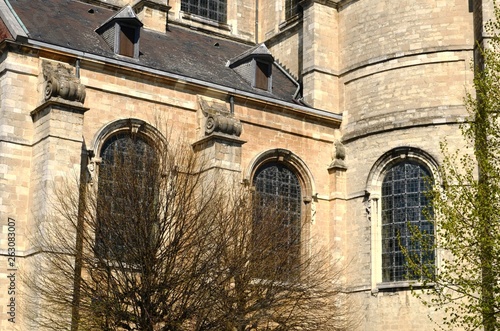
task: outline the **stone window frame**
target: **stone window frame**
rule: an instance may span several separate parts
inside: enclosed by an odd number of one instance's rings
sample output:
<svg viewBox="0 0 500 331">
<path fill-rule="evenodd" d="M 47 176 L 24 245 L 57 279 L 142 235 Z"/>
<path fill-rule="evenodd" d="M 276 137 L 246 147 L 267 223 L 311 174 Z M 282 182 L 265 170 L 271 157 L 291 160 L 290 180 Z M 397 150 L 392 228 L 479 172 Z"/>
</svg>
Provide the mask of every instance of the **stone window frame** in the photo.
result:
<svg viewBox="0 0 500 331">
<path fill-rule="evenodd" d="M 308 245 L 304 245 L 310 238 L 310 226 L 313 220 L 312 214 L 313 210 L 312 206 L 313 202 L 312 196 L 315 191 L 314 177 L 304 161 L 294 153 L 286 149 L 277 148 L 277 149 L 268 150 L 260 153 L 251 160 L 244 174 L 244 183 L 254 189 L 253 180 L 257 171 L 268 164 L 273 163 L 283 164 L 287 168 L 295 174 L 300 184 L 302 190 L 301 195 L 302 199 L 301 222 L 301 243 L 303 244 L 300 249 L 302 257 L 309 255 Z"/>
<path fill-rule="evenodd" d="M 284 0 L 282 3 L 282 12 L 280 20 L 281 21 L 278 27 L 280 31 L 284 31 L 292 28 L 297 26 L 297 24 L 301 21 L 302 15 L 302 11 L 301 7 L 300 0 Z"/>
<path fill-rule="evenodd" d="M 394 148 L 385 153 L 375 162 L 370 171 L 366 182 L 365 191 L 365 206 L 368 222 L 370 222 L 371 234 L 371 286 L 372 292 L 377 292 L 383 290 L 407 289 L 411 286 L 420 286 L 419 280 L 414 280 L 387 282 L 382 282 L 382 217 L 381 203 L 382 191 L 382 184 L 387 173 L 393 166 L 403 161 L 410 161 L 421 165 L 429 171 L 435 184 L 441 183 L 441 178 L 438 171 L 439 167 L 438 163 L 432 155 L 419 148 L 406 146 Z M 435 252 L 434 257 L 435 268 L 439 269 L 439 252 Z"/>
<path fill-rule="evenodd" d="M 125 119 L 119 119 L 105 125 L 100 129 L 97 132 L 94 136 L 90 145 L 90 149 L 87 150 L 91 160 L 99 161 L 98 158 L 105 141 L 112 136 L 121 133 L 129 133 L 133 135 L 140 134 L 147 140 L 154 144 L 155 141 L 160 141 L 166 144 L 166 139 L 161 132 L 152 125 L 143 120 L 135 118 L 129 118 Z"/>
</svg>

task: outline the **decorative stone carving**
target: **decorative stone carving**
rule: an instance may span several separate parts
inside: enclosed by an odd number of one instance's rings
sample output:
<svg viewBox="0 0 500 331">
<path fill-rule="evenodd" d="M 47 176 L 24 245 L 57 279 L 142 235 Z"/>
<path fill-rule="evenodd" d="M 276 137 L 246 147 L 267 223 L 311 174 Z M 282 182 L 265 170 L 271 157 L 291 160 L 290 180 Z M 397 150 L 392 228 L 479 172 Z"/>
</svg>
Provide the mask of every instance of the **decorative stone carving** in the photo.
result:
<svg viewBox="0 0 500 331">
<path fill-rule="evenodd" d="M 239 137 L 241 134 L 242 126 L 239 120 L 235 119 L 231 113 L 227 110 L 224 104 L 214 102 L 210 104 L 204 99 L 200 98 L 199 102 L 200 102 L 201 109 L 205 117 L 205 134 L 209 135 L 215 132 L 217 132 L 229 135 L 233 135 Z"/>
<path fill-rule="evenodd" d="M 101 164 L 102 160 L 100 157 L 96 157 L 94 151 L 92 150 L 87 150 L 88 159 L 87 170 L 87 183 L 93 185 L 97 176 L 97 172 L 100 164 Z"/>
<path fill-rule="evenodd" d="M 208 115 L 206 120 L 205 131 L 207 135 L 208 135 L 214 132 L 219 132 L 231 135 L 240 136 L 241 134 L 241 123 L 235 119 L 222 114 L 217 114 L 213 115 Z"/>
<path fill-rule="evenodd" d="M 316 219 L 317 207 L 315 202 L 313 201 L 312 200 L 311 207 L 311 224 L 315 224 L 316 223 Z"/>
<path fill-rule="evenodd" d="M 370 196 L 366 195 L 363 202 L 365 207 L 365 210 L 368 222 L 371 222 L 372 218 L 372 200 L 368 197 Z"/>
<path fill-rule="evenodd" d="M 363 198 L 363 204 L 365 209 L 366 217 L 367 220 L 370 224 L 375 217 L 375 219 L 377 218 L 378 208 L 378 204 L 380 197 L 376 195 L 374 195 L 367 191 L 365 191 L 365 194 Z"/>
<path fill-rule="evenodd" d="M 345 169 L 347 169 L 345 162 L 346 153 L 345 146 L 339 141 L 335 141 L 334 145 L 335 149 L 335 157 L 333 161 L 330 166 L 330 168 Z"/>
<path fill-rule="evenodd" d="M 49 62 L 43 62 L 43 75 L 45 80 L 44 99 L 48 100 L 53 97 L 58 97 L 70 101 L 76 101 L 82 103 L 84 102 L 86 94 L 84 85 L 80 83 L 80 80 L 72 73 L 73 68 L 69 68 L 60 63 L 56 64 Z"/>
</svg>

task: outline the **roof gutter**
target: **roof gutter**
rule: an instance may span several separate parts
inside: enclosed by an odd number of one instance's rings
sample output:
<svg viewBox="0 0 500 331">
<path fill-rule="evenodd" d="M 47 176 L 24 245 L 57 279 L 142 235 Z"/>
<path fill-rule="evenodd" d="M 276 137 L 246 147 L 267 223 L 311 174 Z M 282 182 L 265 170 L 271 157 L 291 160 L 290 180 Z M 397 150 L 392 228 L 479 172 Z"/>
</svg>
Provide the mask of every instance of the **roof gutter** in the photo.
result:
<svg viewBox="0 0 500 331">
<path fill-rule="evenodd" d="M 332 113 L 319 109 L 310 108 L 284 101 L 275 99 L 268 97 L 247 92 L 201 80 L 176 74 L 170 73 L 160 70 L 103 56 L 67 48 L 35 40 L 28 39 L 28 43 L 38 47 L 51 49 L 69 54 L 79 58 L 110 63 L 122 67 L 152 74 L 172 79 L 186 82 L 211 88 L 231 94 L 236 94 L 249 99 L 259 100 L 268 104 L 274 104 L 294 109 L 311 116 L 321 117 L 340 122 L 342 119 L 342 115 Z"/>
</svg>

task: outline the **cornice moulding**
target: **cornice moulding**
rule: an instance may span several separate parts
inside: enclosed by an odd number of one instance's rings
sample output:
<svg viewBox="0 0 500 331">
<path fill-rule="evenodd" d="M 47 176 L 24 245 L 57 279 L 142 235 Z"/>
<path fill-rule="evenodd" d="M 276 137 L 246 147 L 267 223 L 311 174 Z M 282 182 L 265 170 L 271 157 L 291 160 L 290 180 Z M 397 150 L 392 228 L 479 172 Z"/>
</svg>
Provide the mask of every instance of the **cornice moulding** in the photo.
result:
<svg viewBox="0 0 500 331">
<path fill-rule="evenodd" d="M 57 58 L 65 57 L 73 58 L 115 67 L 121 70 L 127 70 L 139 72 L 149 75 L 161 77 L 166 79 L 173 80 L 196 86 L 200 86 L 205 89 L 209 89 L 219 93 L 227 94 L 263 105 L 266 109 L 268 105 L 299 113 L 308 117 L 317 118 L 321 118 L 324 120 L 331 121 L 338 125 L 342 122 L 342 115 L 334 113 L 321 109 L 311 108 L 285 101 L 251 93 L 201 80 L 192 78 L 147 67 L 139 64 L 127 62 L 121 60 L 75 50 L 30 39 L 25 43 L 21 43 L 9 41 L 6 42 L 15 46 L 21 46 L 45 52 L 45 56 L 49 56 L 51 52 Z"/>
</svg>

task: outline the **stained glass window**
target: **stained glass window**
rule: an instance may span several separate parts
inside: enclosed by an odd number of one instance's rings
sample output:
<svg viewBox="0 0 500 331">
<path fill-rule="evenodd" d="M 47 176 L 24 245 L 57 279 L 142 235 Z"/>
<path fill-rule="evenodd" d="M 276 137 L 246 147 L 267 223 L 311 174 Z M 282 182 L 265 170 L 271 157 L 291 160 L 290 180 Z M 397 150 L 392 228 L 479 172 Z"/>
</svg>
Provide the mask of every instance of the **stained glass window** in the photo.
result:
<svg viewBox="0 0 500 331">
<path fill-rule="evenodd" d="M 434 235 L 433 223 L 427 220 L 425 216 L 430 215 L 429 202 L 425 194 L 428 189 L 428 180 L 431 176 L 430 172 L 423 166 L 414 162 L 406 161 L 397 164 L 388 170 L 382 184 L 382 281 L 387 282 L 410 280 L 422 277 L 421 272 L 414 273 L 415 269 L 410 267 L 408 258 L 420 265 L 420 268 L 432 270 L 435 260 L 433 249 L 422 249 L 422 242 L 412 237 L 419 231 L 426 240 L 433 241 Z M 407 254 L 403 253 L 403 248 L 407 250 Z"/>
<path fill-rule="evenodd" d="M 197 15 L 208 18 L 215 21 L 222 22 L 226 22 L 226 18 L 227 4 L 226 0 L 181 0 L 181 10 L 185 12 Z"/>
<path fill-rule="evenodd" d="M 275 253 L 274 261 L 268 262 L 276 268 L 280 269 L 285 278 L 291 276 L 292 270 L 297 263 L 300 255 L 301 219 L 302 209 L 301 186 L 297 177 L 291 170 L 281 163 L 268 163 L 260 168 L 256 173 L 254 179 L 254 184 L 256 192 L 256 200 L 257 204 L 254 219 L 255 227 L 262 231 L 270 231 L 275 233 L 268 234 L 267 239 L 272 238 L 274 245 L 273 249 Z M 271 214 L 280 219 L 270 219 L 269 214 Z M 264 225 L 260 222 L 268 222 Z"/>
<path fill-rule="evenodd" d="M 138 258 L 133 256 L 133 249 L 140 249 L 145 233 L 138 235 L 139 231 L 148 231 L 149 220 L 154 218 L 154 205 L 156 196 L 154 171 L 155 167 L 155 153 L 153 147 L 147 143 L 144 139 L 126 134 L 118 134 L 113 136 L 104 143 L 101 152 L 102 161 L 99 169 L 97 222 L 95 250 L 97 255 L 110 259 L 123 261 Z"/>
</svg>

